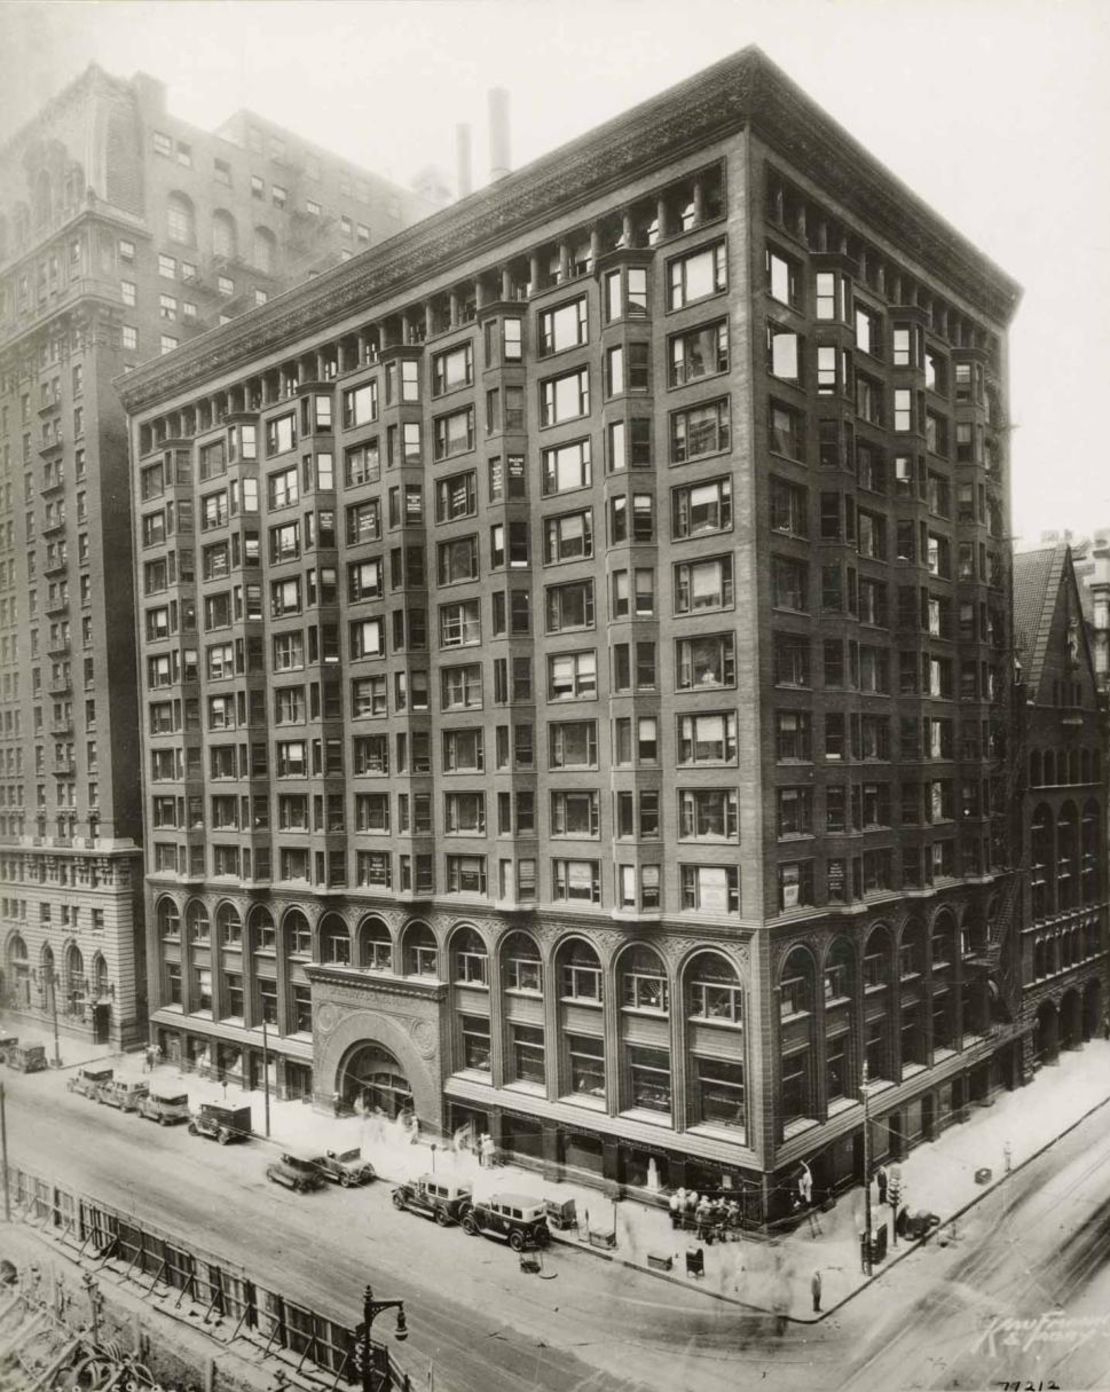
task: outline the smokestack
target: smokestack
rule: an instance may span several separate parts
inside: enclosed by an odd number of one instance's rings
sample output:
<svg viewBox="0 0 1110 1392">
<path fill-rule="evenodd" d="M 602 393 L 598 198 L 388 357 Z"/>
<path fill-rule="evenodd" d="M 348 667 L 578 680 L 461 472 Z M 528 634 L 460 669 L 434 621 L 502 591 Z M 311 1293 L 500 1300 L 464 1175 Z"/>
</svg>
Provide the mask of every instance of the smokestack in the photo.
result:
<svg viewBox="0 0 1110 1392">
<path fill-rule="evenodd" d="M 494 182 L 505 177 L 510 172 L 511 162 L 510 158 L 509 97 L 507 90 L 497 86 L 488 92 L 490 166 L 490 181 Z"/>
<path fill-rule="evenodd" d="M 456 148 L 456 176 L 457 196 L 460 200 L 470 194 L 472 189 L 471 146 L 471 129 L 469 124 L 460 123 L 455 126 Z"/>
</svg>

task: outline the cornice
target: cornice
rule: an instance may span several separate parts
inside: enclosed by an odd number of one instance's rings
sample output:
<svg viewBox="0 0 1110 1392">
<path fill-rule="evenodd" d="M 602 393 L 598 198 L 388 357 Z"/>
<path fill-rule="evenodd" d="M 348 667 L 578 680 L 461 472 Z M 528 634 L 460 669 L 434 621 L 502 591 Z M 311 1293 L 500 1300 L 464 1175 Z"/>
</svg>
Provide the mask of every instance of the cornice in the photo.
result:
<svg viewBox="0 0 1110 1392">
<path fill-rule="evenodd" d="M 1007 322 L 1016 306 L 1020 287 L 913 194 L 812 101 L 756 47 L 748 47 L 485 188 L 225 327 L 219 328 L 116 381 L 126 409 L 132 413 L 334 325 L 363 305 L 368 307 L 468 263 L 484 250 L 537 228 L 568 211 L 751 126 L 765 142 L 867 225 L 905 246 L 993 320 Z"/>
</svg>

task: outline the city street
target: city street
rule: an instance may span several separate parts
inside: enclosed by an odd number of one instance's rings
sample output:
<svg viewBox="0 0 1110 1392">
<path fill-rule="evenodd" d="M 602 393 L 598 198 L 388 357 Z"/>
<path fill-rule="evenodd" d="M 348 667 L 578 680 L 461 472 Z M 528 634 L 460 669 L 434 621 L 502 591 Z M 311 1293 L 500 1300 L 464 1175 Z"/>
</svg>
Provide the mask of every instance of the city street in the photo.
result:
<svg viewBox="0 0 1110 1392">
<path fill-rule="evenodd" d="M 997 1320 L 1100 1316 L 1110 1300 L 1110 1108 L 1104 1108 L 990 1195 L 960 1222 L 957 1244 L 942 1248 L 934 1241 L 887 1271 L 879 1282 L 821 1323 L 775 1329 L 773 1320 L 583 1253 L 557 1249 L 544 1259 L 549 1281 L 522 1275 L 510 1250 L 392 1210 L 388 1184 L 298 1196 L 267 1183 L 263 1170 L 274 1149 L 261 1140 L 225 1149 L 176 1129 L 167 1131 L 64 1092 L 64 1074 L 5 1075 L 11 1157 L 15 1163 L 92 1193 L 237 1260 L 291 1295 L 354 1323 L 363 1284 L 407 1301 L 411 1340 L 398 1352 L 418 1383 L 434 1366 L 437 1386 L 463 1389 L 536 1387 L 558 1389 L 735 1388 L 738 1376 L 782 1389 L 984 1387 L 1005 1379 L 1054 1379 L 1061 1387 L 1090 1388 L 1104 1384 L 1110 1336 L 1068 1325 L 1053 1330 L 1053 1341 L 1025 1331 L 1025 1352 L 1006 1344 Z M 388 1338 L 392 1319 L 384 1317 L 380 1333 Z"/>
</svg>

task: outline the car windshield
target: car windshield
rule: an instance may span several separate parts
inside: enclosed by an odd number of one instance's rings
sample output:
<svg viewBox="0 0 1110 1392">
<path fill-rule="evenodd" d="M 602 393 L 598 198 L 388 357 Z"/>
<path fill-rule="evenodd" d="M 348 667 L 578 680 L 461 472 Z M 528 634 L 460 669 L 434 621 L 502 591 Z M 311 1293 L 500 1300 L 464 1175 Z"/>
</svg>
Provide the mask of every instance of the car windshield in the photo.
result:
<svg viewBox="0 0 1110 1392">
<path fill-rule="evenodd" d="M 171 1096 L 152 1095 L 150 1100 L 166 1105 L 187 1105 L 188 1101 L 187 1095 Z"/>
<path fill-rule="evenodd" d="M 356 1148 L 337 1154 L 334 1158 L 339 1161 L 348 1163 L 360 1161 L 361 1156 L 360 1150 Z"/>
</svg>

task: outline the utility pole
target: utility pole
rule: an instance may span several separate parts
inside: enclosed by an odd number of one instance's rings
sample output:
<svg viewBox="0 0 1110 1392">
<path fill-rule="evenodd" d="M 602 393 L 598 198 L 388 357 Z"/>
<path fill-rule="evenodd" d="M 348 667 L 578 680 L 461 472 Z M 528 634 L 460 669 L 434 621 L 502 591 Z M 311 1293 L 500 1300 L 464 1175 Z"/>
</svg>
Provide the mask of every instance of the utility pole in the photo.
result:
<svg viewBox="0 0 1110 1392">
<path fill-rule="evenodd" d="M 264 1100 L 265 1135 L 268 1140 L 271 1134 L 270 1113 L 269 1070 L 269 1057 L 267 1023 L 263 1017 L 262 1026 Z"/>
<path fill-rule="evenodd" d="M 862 1077 L 861 1090 L 864 1113 L 863 1130 L 863 1158 L 865 1201 L 865 1235 L 864 1268 L 866 1275 L 870 1278 L 872 1274 L 872 1220 L 870 1184 L 871 1174 L 869 1103 L 868 1080 L 868 1066 L 865 1058 L 862 1067 Z"/>
<path fill-rule="evenodd" d="M 52 965 L 48 970 L 49 974 L 47 979 L 50 991 L 52 1014 L 54 1049 L 54 1067 L 60 1069 L 62 1065 L 60 1054 L 57 1006 L 57 971 Z"/>
<path fill-rule="evenodd" d="M 0 1082 L 0 1153 L 2 1153 L 4 1204 L 4 1212 L 5 1222 L 10 1223 L 11 1219 L 10 1200 L 10 1187 L 7 1146 L 5 1093 L 4 1086 Z"/>
</svg>

